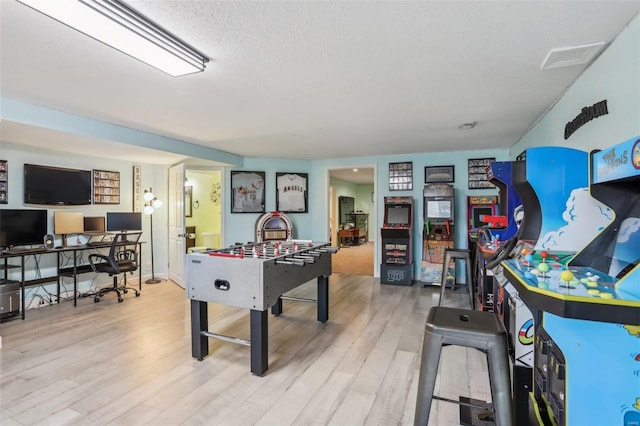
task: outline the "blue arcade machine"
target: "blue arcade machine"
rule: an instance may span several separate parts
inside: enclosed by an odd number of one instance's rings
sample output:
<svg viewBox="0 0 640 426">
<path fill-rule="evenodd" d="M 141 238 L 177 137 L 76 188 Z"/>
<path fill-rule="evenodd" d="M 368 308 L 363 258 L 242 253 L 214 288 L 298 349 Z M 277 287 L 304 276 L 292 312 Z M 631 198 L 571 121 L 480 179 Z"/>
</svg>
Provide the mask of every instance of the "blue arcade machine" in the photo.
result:
<svg viewBox="0 0 640 426">
<path fill-rule="evenodd" d="M 575 229 L 568 223 L 555 232 L 541 232 L 542 238 L 535 245 L 536 252 L 502 262 L 504 274 L 517 290 L 520 297 L 533 313 L 535 325 L 533 387 L 529 395 L 529 423 L 543 425 L 613 425 L 628 426 L 640 424 L 640 137 L 636 137 L 610 148 L 590 154 L 590 194 L 599 202 L 589 205 L 582 193 L 571 192 L 571 197 L 563 201 L 565 219 L 575 223 Z M 551 248 L 568 246 L 554 240 L 581 232 L 594 233 L 576 255 L 572 254 L 565 263 Z M 586 216 L 597 219 L 601 215 L 602 221 L 583 220 Z M 530 214 L 525 206 L 525 223 Z"/>
<path fill-rule="evenodd" d="M 534 362 L 534 329 L 539 323 L 536 312 L 522 295 L 504 260 L 510 256 L 519 260 L 530 256 L 539 259 L 542 254 L 547 256 L 555 268 L 560 268 L 570 260 L 573 255 L 597 235 L 611 220 L 611 212 L 604 214 L 609 209 L 589 195 L 589 156 L 587 152 L 561 147 L 538 147 L 528 149 L 512 163 L 512 183 L 521 201 L 523 215 L 517 215 L 516 223 L 521 219 L 516 237 L 501 242 L 494 260 L 487 262 L 487 269 L 494 269 L 494 310 L 504 322 L 509 334 L 513 364 L 514 389 L 517 424 L 528 424 L 529 396 L 531 390 Z"/>
</svg>

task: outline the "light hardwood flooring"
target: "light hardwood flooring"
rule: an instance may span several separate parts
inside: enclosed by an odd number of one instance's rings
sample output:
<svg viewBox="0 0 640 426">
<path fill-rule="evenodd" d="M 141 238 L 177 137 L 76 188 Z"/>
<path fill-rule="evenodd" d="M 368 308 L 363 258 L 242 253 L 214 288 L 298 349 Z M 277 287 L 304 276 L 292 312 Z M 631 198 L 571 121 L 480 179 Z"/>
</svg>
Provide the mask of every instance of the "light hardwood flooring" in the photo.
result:
<svg viewBox="0 0 640 426">
<path fill-rule="evenodd" d="M 201 362 L 191 358 L 189 302 L 181 288 L 170 281 L 144 286 L 139 299 L 128 293 L 120 304 L 111 293 L 96 304 L 91 298 L 80 299 L 76 308 L 71 302 L 27 311 L 26 320 L 17 319 L 0 324 L 1 336 L 0 425 L 26 425 L 413 425 L 424 323 L 429 308 L 438 302 L 438 288 L 415 286 L 409 287 L 382 285 L 372 276 L 333 274 L 330 279 L 330 320 L 325 324 L 317 322 L 315 304 L 285 301 L 283 316 L 269 316 L 269 369 L 263 378 L 249 373 L 249 347 L 210 339 L 210 356 Z M 443 349 L 436 394 L 457 400 L 459 395 L 490 401 L 485 354 L 473 349 L 451 346 Z M 248 311 L 210 303 L 210 331 L 249 338 Z M 457 405 L 434 401 L 429 425 L 459 425 Z M 445 305 L 467 307 L 465 294 L 448 292 Z M 299 297 L 315 297 L 315 280 L 289 293 Z"/>
</svg>

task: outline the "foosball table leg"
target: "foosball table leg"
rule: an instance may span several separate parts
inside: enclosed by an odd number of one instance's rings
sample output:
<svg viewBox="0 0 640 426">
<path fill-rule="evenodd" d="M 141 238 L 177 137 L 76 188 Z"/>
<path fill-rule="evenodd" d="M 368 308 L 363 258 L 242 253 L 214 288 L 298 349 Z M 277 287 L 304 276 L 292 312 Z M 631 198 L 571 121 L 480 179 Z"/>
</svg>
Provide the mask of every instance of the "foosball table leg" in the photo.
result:
<svg viewBox="0 0 640 426">
<path fill-rule="evenodd" d="M 328 319 L 329 313 L 329 280 L 327 276 L 320 275 L 317 279 L 318 290 L 317 299 L 317 310 L 318 308 L 317 317 L 318 321 L 325 323 Z"/>
<path fill-rule="evenodd" d="M 280 297 L 279 296 L 276 302 L 272 307 L 272 314 L 275 316 L 280 316 L 278 315 L 282 314 L 282 298 Z"/>
<path fill-rule="evenodd" d="M 208 332 L 208 303 L 203 301 L 191 300 L 191 326 L 192 348 L 192 356 L 201 361 L 209 354 L 208 337 L 201 332 Z"/>
<path fill-rule="evenodd" d="M 261 311 L 252 309 L 250 312 L 250 341 L 251 363 L 251 372 L 261 377 L 268 368 L 268 319 L 267 310 Z"/>
</svg>

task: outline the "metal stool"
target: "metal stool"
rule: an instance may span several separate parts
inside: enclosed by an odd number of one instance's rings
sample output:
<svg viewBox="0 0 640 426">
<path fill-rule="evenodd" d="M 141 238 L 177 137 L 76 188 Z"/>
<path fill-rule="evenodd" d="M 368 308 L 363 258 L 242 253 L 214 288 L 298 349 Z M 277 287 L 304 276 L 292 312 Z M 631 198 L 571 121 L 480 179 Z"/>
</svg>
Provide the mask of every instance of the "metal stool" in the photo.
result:
<svg viewBox="0 0 640 426">
<path fill-rule="evenodd" d="M 433 395 L 442 346 L 453 345 L 476 348 L 487 354 L 488 368 L 492 399 L 492 407 L 496 426 L 509 426 L 514 425 L 510 385 L 510 371 L 508 353 L 507 333 L 498 316 L 492 313 L 444 307 L 431 307 L 425 325 L 425 333 L 422 352 L 414 426 L 425 426 L 428 422 L 432 399 L 437 399 L 460 404 L 460 402 Z M 473 404 L 461 403 L 465 405 Z"/>
<path fill-rule="evenodd" d="M 475 306 L 473 292 L 473 284 L 471 270 L 470 250 L 466 249 L 460 249 L 446 248 L 445 253 L 441 281 L 440 298 L 437 306 L 441 306 L 444 299 L 445 288 L 446 286 L 449 267 L 452 260 L 454 261 L 454 279 L 452 285 L 452 289 L 455 289 L 456 284 L 456 269 L 455 260 L 459 259 L 465 261 L 466 279 L 466 284 L 469 295 L 471 309 L 475 309 Z"/>
</svg>

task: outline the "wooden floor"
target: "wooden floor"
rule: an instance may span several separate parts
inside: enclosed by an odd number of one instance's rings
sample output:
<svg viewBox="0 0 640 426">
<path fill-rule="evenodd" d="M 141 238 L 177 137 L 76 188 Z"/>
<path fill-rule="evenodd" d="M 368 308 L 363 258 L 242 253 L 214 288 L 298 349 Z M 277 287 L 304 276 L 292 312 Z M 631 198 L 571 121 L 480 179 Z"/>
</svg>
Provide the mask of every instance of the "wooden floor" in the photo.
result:
<svg viewBox="0 0 640 426">
<path fill-rule="evenodd" d="M 437 288 L 379 285 L 379 280 L 369 276 L 333 274 L 330 279 L 330 320 L 325 324 L 317 322 L 315 304 L 285 301 L 283 316 L 269 318 L 269 369 L 263 378 L 249 373 L 249 347 L 210 339 L 211 356 L 200 362 L 191 357 L 189 303 L 182 289 L 171 282 L 145 286 L 139 299 L 128 293 L 123 303 L 118 303 L 112 293 L 96 305 L 91 298 L 81 299 L 74 309 L 72 302 L 28 311 L 26 320 L 14 320 L 0 324 L 1 336 L 0 422 L 3 426 L 20 425 L 308 425 L 413 425 L 424 323 L 428 309 L 438 300 Z M 436 393 L 457 400 L 459 395 L 490 400 L 485 354 L 472 349 L 446 346 L 443 351 Z M 248 310 L 210 304 L 210 331 L 249 338 Z M 429 425 L 459 425 L 457 405 L 434 401 Z M 289 294 L 301 297 L 315 297 L 315 282 L 307 283 Z M 445 306 L 465 306 L 466 294 L 448 293 Z"/>
</svg>

